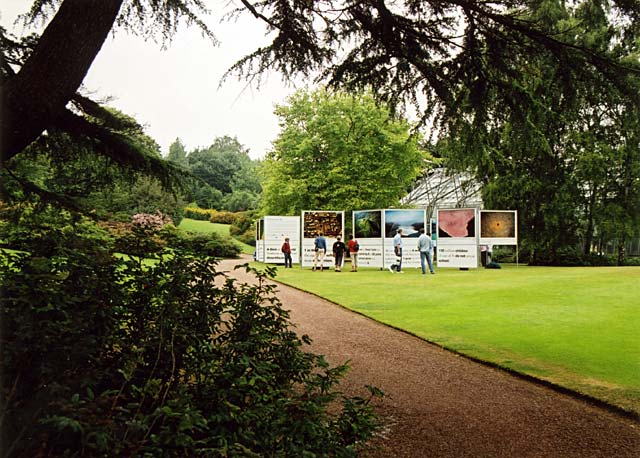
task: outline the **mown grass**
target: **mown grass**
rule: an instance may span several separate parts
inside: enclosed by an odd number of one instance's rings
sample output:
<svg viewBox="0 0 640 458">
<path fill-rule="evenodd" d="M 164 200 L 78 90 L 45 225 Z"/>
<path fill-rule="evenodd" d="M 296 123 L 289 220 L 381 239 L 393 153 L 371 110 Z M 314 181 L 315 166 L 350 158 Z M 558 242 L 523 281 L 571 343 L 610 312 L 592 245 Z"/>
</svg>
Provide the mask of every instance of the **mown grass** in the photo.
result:
<svg viewBox="0 0 640 458">
<path fill-rule="evenodd" d="M 476 269 L 467 271 L 440 268 L 435 275 L 421 275 L 420 269 L 410 269 L 403 275 L 372 269 L 361 269 L 356 273 L 348 272 L 348 267 L 341 273 L 312 271 L 308 269 L 279 269 L 277 280 L 314 293 L 387 324 L 404 330 L 455 351 L 595 397 L 630 411 L 640 412 L 640 267 L 576 268 L 550 268 L 519 266 L 507 266 L 499 270 Z"/>
<path fill-rule="evenodd" d="M 225 224 L 213 223 L 207 221 L 203 221 L 185 218 L 183 218 L 180 223 L 179 228 L 191 232 L 211 233 L 213 232 L 225 237 L 230 237 L 230 225 Z M 243 254 L 254 254 L 255 248 L 238 240 L 233 239 L 234 243 L 239 246 Z"/>
</svg>

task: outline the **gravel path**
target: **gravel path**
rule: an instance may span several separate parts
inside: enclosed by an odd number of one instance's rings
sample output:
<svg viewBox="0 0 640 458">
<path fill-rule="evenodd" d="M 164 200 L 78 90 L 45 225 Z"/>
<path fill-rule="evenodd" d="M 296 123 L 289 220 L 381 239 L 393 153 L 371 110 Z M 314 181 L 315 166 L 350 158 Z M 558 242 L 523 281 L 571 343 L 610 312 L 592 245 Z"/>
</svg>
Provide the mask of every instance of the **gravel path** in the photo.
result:
<svg viewBox="0 0 640 458">
<path fill-rule="evenodd" d="M 388 327 L 315 296 L 280 284 L 278 295 L 300 333 L 309 335 L 313 340 L 311 351 L 324 355 L 334 365 L 350 361 L 351 369 L 340 388 L 347 393 L 365 395 L 364 384 L 374 385 L 386 393 L 378 408 L 387 426 L 381 437 L 375 440 L 376 449 L 363 455 L 369 458 L 396 457 L 519 457 L 595 458 L 600 457 L 640 457 L 640 421 L 629 419 L 545 387 L 463 358 L 405 333 Z M 241 261 L 225 260 L 220 265 L 221 270 L 229 271 Z M 232 274 L 244 283 L 253 280 L 239 269 Z"/>
</svg>

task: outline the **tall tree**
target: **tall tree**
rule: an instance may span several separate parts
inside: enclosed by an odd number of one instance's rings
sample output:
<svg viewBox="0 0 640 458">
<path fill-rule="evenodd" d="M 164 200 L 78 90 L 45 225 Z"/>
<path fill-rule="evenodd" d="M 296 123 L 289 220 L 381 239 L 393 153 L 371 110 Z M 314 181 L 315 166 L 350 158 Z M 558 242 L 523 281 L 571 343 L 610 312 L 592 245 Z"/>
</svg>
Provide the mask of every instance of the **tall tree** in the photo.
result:
<svg viewBox="0 0 640 458">
<path fill-rule="evenodd" d="M 535 54 L 529 56 L 519 55 L 517 47 L 508 46 L 501 49 L 503 65 L 508 66 L 511 76 L 503 81 L 503 91 L 486 86 L 483 98 L 484 110 L 477 111 L 472 92 L 462 85 L 456 94 L 462 115 L 448 122 L 449 147 L 447 156 L 453 166 L 470 169 L 485 186 L 483 196 L 488 206 L 519 209 L 520 236 L 525 253 L 529 253 L 529 261 L 537 263 L 562 263 L 591 247 L 590 238 L 603 211 L 601 194 L 614 183 L 622 183 L 623 179 L 612 179 L 611 170 L 626 169 L 617 158 L 621 150 L 620 139 L 628 137 L 630 130 L 614 119 L 616 112 L 631 114 L 627 107 L 635 105 L 634 98 L 621 90 L 620 86 L 594 67 L 570 69 L 552 56 Z M 545 30 L 568 43 L 592 48 L 624 60 L 634 60 L 634 47 L 626 45 L 623 30 L 609 26 L 607 11 L 594 2 L 581 3 L 577 8 L 568 8 L 561 0 L 543 0 L 530 10 L 530 22 L 543 25 Z M 480 61 L 489 80 L 499 78 L 491 62 Z M 629 75 L 626 80 L 628 85 L 640 87 L 640 78 Z M 483 39 L 476 44 L 482 49 L 491 49 L 492 43 Z M 568 79 L 572 79 L 572 88 L 566 88 Z"/>
<path fill-rule="evenodd" d="M 56 12 L 42 34 L 35 39 L 17 43 L 1 29 L 2 52 L 0 66 L 1 115 L 0 122 L 0 164 L 4 164 L 45 133 L 63 132 L 76 139 L 89 139 L 94 145 L 94 153 L 108 157 L 122 167 L 138 169 L 156 175 L 167 185 L 175 178 L 172 167 L 166 164 L 143 144 L 136 143 L 126 132 L 130 125 L 112 116 L 100 106 L 77 92 L 95 57 L 115 24 L 134 33 L 158 37 L 166 41 L 171 37 L 182 19 L 195 23 L 213 40 L 213 35 L 197 16 L 205 11 L 203 0 L 167 0 L 160 4 L 153 0 L 40 0 L 34 2 L 29 12 L 24 16 L 25 22 L 30 23 Z"/>
<path fill-rule="evenodd" d="M 334 83 L 352 86 L 373 86 L 389 101 L 403 100 L 424 101 L 422 107 L 426 118 L 438 109 L 444 120 L 455 116 L 458 104 L 454 94 L 459 85 L 467 86 L 478 109 L 483 107 L 483 95 L 489 87 L 507 91 L 501 83 L 512 74 L 501 54 L 502 47 L 511 47 L 520 55 L 547 55 L 567 68 L 562 83 L 569 90 L 576 70 L 587 66 L 595 69 L 632 96 L 639 97 L 627 85 L 626 76 L 631 72 L 638 72 L 637 63 L 624 62 L 587 44 L 568 43 L 529 18 L 528 9 L 544 1 L 516 0 L 477 2 L 468 0 L 384 1 L 319 0 L 315 1 L 267 0 L 256 2 L 242 0 L 238 12 L 247 11 L 266 23 L 274 37 L 272 44 L 259 49 L 234 67 L 243 75 L 251 76 L 274 67 L 286 75 L 307 74 L 324 69 L 323 75 Z M 61 129 L 76 135 L 86 135 L 99 141 L 107 153 L 129 164 L 136 164 L 131 158 L 138 150 L 118 135 L 66 108 L 71 100 L 78 102 L 76 92 L 106 37 L 115 24 L 138 33 L 150 33 L 168 39 L 183 18 L 197 25 L 213 39 L 211 32 L 197 16 L 204 11 L 204 0 L 197 0 L 40 0 L 33 3 L 28 19 L 32 20 L 53 10 L 56 14 L 36 43 L 32 55 L 17 72 L 2 59 L 2 120 L 0 124 L 0 149 L 2 163 L 20 152 L 46 129 Z M 627 0 L 603 0 L 597 3 L 611 9 L 610 19 L 624 25 L 624 40 L 635 43 L 640 25 L 640 4 Z M 499 78 L 485 78 L 483 61 L 490 62 Z M 477 36 L 493 44 L 490 48 L 481 48 Z M 88 103 L 76 103 L 80 109 L 90 110 Z"/>
<path fill-rule="evenodd" d="M 640 73 L 638 62 L 625 60 L 609 50 L 602 50 L 597 43 L 577 42 L 571 39 L 570 26 L 563 35 L 548 27 L 543 17 L 536 17 L 532 12 L 545 11 L 553 15 L 561 2 L 550 0 L 512 0 L 485 2 L 466 0 L 391 1 L 379 0 L 367 2 L 342 0 L 306 1 L 271 0 L 256 2 L 242 0 L 242 7 L 265 22 L 274 33 L 272 44 L 261 48 L 236 64 L 232 70 L 250 78 L 274 67 L 286 75 L 316 76 L 335 85 L 360 88 L 373 86 L 379 96 L 392 103 L 408 100 L 414 102 L 427 119 L 435 114 L 445 123 L 460 116 L 460 88 L 464 88 L 474 112 L 479 116 L 486 112 L 485 95 L 492 90 L 507 96 L 511 89 L 510 80 L 514 75 L 511 63 L 513 56 L 551 59 L 565 69 L 559 83 L 569 95 L 575 79 L 580 79 L 583 68 L 599 73 L 635 100 L 640 100 L 637 90 L 628 84 L 627 75 Z M 626 0 L 578 1 L 571 3 L 577 6 L 596 4 L 608 12 L 606 19 L 609 25 L 619 24 L 626 42 L 635 44 L 640 30 L 640 3 Z"/>
<path fill-rule="evenodd" d="M 184 145 L 180 139 L 181 138 L 176 138 L 176 140 L 170 145 L 169 152 L 167 156 L 167 160 L 181 166 L 186 167 L 187 165 L 187 154 Z"/>
<path fill-rule="evenodd" d="M 171 146 L 168 160 L 181 165 L 198 179 L 190 181 L 190 189 L 193 200 L 202 208 L 226 209 L 232 211 L 243 209 L 256 208 L 261 188 L 256 168 L 259 162 L 251 159 L 247 148 L 240 143 L 236 137 L 222 136 L 215 139 L 211 146 L 197 149 L 188 153 L 178 138 Z"/>
<path fill-rule="evenodd" d="M 377 208 L 396 205 L 421 169 L 423 156 L 417 145 L 417 138 L 411 134 L 408 122 L 393 117 L 388 108 L 375 102 L 372 95 L 356 95 L 324 90 L 318 90 L 310 93 L 301 90 L 288 99 L 288 104 L 276 107 L 282 130 L 274 145 L 273 151 L 268 154 L 263 166 L 265 177 L 263 196 L 264 212 L 275 214 L 295 214 L 305 209 Z"/>
</svg>

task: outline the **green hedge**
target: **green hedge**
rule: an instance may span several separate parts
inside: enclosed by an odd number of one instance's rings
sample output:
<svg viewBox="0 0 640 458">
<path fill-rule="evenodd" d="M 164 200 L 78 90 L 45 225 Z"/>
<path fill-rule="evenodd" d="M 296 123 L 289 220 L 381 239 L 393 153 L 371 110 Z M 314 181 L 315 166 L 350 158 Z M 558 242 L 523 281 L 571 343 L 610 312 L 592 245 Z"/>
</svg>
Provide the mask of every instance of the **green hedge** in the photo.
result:
<svg viewBox="0 0 640 458">
<path fill-rule="evenodd" d="M 200 456 L 254 457 L 267 456 L 355 456 L 378 425 L 368 399 L 344 397 L 336 390 L 346 366 L 330 367 L 322 357 L 303 351 L 310 339 L 297 336 L 290 326 L 289 317 L 262 273 L 251 271 L 261 280 L 254 286 L 239 284 L 216 270 L 215 260 L 204 254 L 200 239 L 177 248 L 173 256 L 155 255 L 156 263 L 143 263 L 139 257 L 115 258 L 106 232 L 87 222 L 66 221 L 38 229 L 29 253 L 0 252 L 2 359 L 1 385 L 3 425 L 1 441 L 7 456 L 163 456 L 167 457 Z M 177 247 L 175 230 L 169 228 L 158 237 Z M 371 388 L 372 397 L 381 393 Z"/>
</svg>

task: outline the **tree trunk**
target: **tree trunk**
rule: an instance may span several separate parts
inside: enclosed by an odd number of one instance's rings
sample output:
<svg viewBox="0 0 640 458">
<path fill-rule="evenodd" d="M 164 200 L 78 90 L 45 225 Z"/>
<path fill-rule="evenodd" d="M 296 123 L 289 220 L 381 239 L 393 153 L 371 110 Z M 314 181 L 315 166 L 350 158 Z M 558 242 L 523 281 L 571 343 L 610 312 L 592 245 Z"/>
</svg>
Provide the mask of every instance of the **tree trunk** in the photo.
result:
<svg viewBox="0 0 640 458">
<path fill-rule="evenodd" d="M 594 212 L 596 201 L 598 186 L 594 183 L 591 190 L 591 194 L 586 211 L 587 225 L 585 232 L 585 236 L 583 250 L 583 255 L 588 256 L 591 252 L 591 246 L 593 241 L 594 223 Z"/>
<path fill-rule="evenodd" d="M 0 161 L 3 163 L 22 151 L 56 120 L 65 110 L 67 104 L 77 91 L 108 35 L 116 19 L 123 0 L 64 0 L 53 18 L 41 36 L 34 51 L 17 75 L 7 80 L 1 88 L 2 94 L 2 117 L 0 121 Z"/>
<path fill-rule="evenodd" d="M 626 237 L 624 233 L 623 233 L 618 241 L 617 252 L 617 265 L 622 267 L 625 263 L 625 251 Z"/>
</svg>

